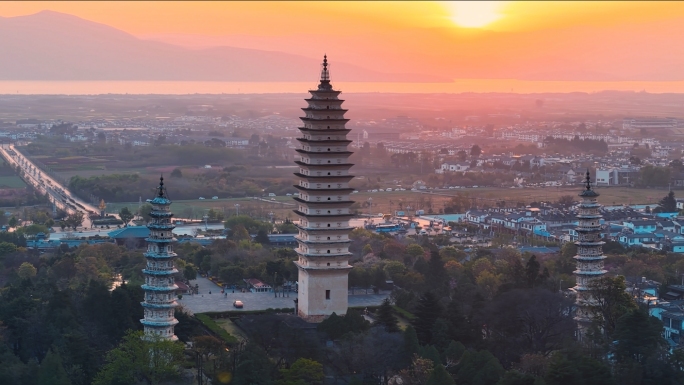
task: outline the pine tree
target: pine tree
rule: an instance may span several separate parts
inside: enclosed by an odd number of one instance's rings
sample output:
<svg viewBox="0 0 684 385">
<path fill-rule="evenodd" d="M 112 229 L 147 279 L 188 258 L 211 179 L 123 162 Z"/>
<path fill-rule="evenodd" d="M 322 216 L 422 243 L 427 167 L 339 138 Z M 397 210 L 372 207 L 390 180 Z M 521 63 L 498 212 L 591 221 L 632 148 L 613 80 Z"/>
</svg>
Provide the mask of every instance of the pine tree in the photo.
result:
<svg viewBox="0 0 684 385">
<path fill-rule="evenodd" d="M 419 342 L 422 344 L 427 344 L 431 342 L 432 338 L 432 329 L 436 320 L 441 316 L 441 308 L 437 299 L 431 292 L 425 292 L 419 299 L 415 313 L 416 318 L 412 322 L 418 337 Z"/>
<path fill-rule="evenodd" d="M 437 364 L 432 371 L 426 385 L 455 385 L 455 381 L 451 376 L 441 364 Z"/>
<path fill-rule="evenodd" d="M 409 357 L 413 355 L 419 353 L 420 346 L 417 335 L 415 329 L 412 325 L 408 325 L 404 331 L 404 348 Z"/>
<path fill-rule="evenodd" d="M 393 309 L 388 298 L 386 298 L 378 309 L 377 318 L 374 324 L 384 326 L 385 330 L 390 333 L 394 333 L 400 331 L 396 317 L 393 314 Z"/>
<path fill-rule="evenodd" d="M 37 385 L 72 385 L 63 366 L 61 357 L 54 349 L 50 349 L 40 365 L 40 369 L 39 369 Z"/>
<path fill-rule="evenodd" d="M 659 203 L 659 207 L 661 212 L 669 213 L 676 212 L 677 212 L 677 200 L 676 202 L 674 191 L 670 191 L 667 196 L 664 197 Z"/>
</svg>

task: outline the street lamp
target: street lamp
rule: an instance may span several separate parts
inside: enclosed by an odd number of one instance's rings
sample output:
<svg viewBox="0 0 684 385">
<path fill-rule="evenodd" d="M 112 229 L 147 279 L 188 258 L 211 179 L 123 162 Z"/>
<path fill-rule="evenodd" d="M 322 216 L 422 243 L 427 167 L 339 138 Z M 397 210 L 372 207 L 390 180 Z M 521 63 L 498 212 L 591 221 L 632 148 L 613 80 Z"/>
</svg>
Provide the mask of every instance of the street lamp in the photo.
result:
<svg viewBox="0 0 684 385">
<path fill-rule="evenodd" d="M 276 289 L 277 283 L 277 272 L 275 272 L 274 275 L 274 284 L 273 288 L 274 292 L 274 298 L 277 298 L 277 293 Z"/>
<path fill-rule="evenodd" d="M 562 292 L 562 285 L 563 281 L 561 278 L 559 281 L 559 292 Z"/>
</svg>

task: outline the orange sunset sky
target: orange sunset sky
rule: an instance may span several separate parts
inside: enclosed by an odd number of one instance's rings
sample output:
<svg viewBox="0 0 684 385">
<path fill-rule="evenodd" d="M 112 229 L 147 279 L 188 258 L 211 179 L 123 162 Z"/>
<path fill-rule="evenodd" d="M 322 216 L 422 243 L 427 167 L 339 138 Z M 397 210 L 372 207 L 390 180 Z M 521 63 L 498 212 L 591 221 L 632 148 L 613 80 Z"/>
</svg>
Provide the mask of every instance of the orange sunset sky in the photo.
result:
<svg viewBox="0 0 684 385">
<path fill-rule="evenodd" d="M 154 2 L 2 2 L 0 16 L 13 17 L 49 10 L 65 13 L 114 27 L 140 38 L 160 41 L 193 48 L 203 48 L 220 45 L 283 52 L 319 59 L 324 51 L 332 58 L 377 71 L 404 73 L 438 74 L 451 79 L 499 79 L 605 81 L 684 81 L 684 45 L 679 43 L 684 31 L 684 2 L 543 2 L 539 1 L 429 2 L 368 2 L 354 1 L 312 2 Z"/>
</svg>

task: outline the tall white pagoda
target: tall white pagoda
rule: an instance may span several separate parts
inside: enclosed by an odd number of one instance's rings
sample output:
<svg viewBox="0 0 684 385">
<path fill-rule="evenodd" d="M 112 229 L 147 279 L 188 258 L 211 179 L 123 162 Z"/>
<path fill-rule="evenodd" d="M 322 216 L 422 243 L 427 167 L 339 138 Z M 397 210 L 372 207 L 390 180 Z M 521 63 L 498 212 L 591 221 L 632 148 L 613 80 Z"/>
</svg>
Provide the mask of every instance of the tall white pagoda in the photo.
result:
<svg viewBox="0 0 684 385">
<path fill-rule="evenodd" d="M 577 261 L 574 273 L 576 280 L 576 285 L 574 289 L 577 294 L 575 319 L 578 327 L 578 340 L 582 340 L 593 319 L 593 312 L 591 308 L 595 300 L 591 294 L 590 283 L 595 280 L 605 275 L 604 264 L 605 257 L 602 252 L 602 246 L 600 220 L 602 216 L 599 211 L 600 206 L 597 202 L 598 193 L 591 188 L 591 180 L 589 170 L 586 174 L 586 187 L 579 195 L 582 200 L 579 206 L 577 218 L 579 223 L 576 229 L 578 234 L 577 249 L 577 255 L 573 257 Z"/>
<path fill-rule="evenodd" d="M 147 261 L 146 267 L 142 270 L 145 277 L 145 284 L 141 286 L 145 292 L 144 302 L 141 303 L 144 310 L 144 319 L 140 320 L 144 327 L 145 336 L 155 335 L 168 340 L 177 340 L 173 329 L 178 322 L 174 316 L 174 310 L 177 305 L 175 292 L 178 288 L 174 281 L 174 274 L 179 272 L 174 266 L 174 259 L 176 255 L 171 248 L 171 244 L 174 240 L 172 231 L 175 227 L 171 221 L 173 215 L 169 207 L 172 202 L 168 199 L 162 178 L 161 176 L 156 198 L 147 200 L 153 207 L 149 215 L 152 219 L 147 226 L 150 231 L 149 236 L 146 240 L 147 244 L 147 251 L 144 255 Z"/>
<path fill-rule="evenodd" d="M 333 89 L 328 68 L 327 56 L 324 56 L 320 81 L 316 90 L 310 90 L 311 98 L 305 99 L 309 106 L 302 108 L 306 116 L 302 117 L 301 137 L 297 139 L 301 146 L 296 150 L 299 155 L 295 162 L 300 168 L 295 174 L 298 180 L 299 197 L 294 197 L 299 206 L 294 211 L 299 218 L 297 239 L 298 243 L 296 264 L 299 270 L 297 315 L 310 322 L 319 322 L 334 312 L 339 315 L 346 314 L 348 303 L 348 274 L 351 267 L 348 262 L 351 255 L 348 248 L 351 242 L 349 236 L 351 229 L 349 220 L 352 216 L 350 194 L 353 190 L 348 184 L 354 177 L 348 173 L 352 165 L 348 160 L 351 153 L 347 146 L 353 141 L 346 139 L 350 130 L 344 127 L 347 121 L 344 117 L 346 110 L 341 107 L 343 100 L 337 98 L 341 92 Z"/>
</svg>

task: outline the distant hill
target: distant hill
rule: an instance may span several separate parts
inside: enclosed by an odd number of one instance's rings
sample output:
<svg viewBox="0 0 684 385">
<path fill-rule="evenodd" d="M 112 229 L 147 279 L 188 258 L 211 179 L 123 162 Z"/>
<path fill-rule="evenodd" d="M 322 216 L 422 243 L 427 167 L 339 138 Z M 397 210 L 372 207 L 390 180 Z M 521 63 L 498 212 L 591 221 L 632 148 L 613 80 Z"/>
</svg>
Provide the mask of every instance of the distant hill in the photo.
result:
<svg viewBox="0 0 684 385">
<path fill-rule="evenodd" d="M 7 18 L 0 17 L 0 50 L 3 54 L 0 63 L 0 80 L 158 80 L 181 81 L 240 81 L 245 82 L 262 81 L 316 81 L 321 60 L 285 53 L 244 48 L 220 47 L 194 50 L 160 42 L 144 40 L 112 27 L 58 12 L 44 11 L 33 15 Z M 427 74 L 384 73 L 341 62 L 330 57 L 332 77 L 338 81 L 393 82 L 443 82 L 451 79 Z"/>
</svg>

